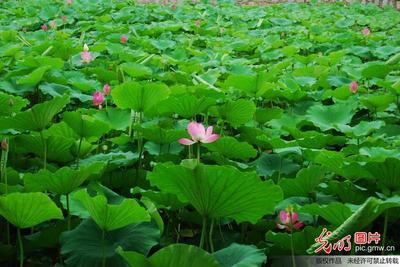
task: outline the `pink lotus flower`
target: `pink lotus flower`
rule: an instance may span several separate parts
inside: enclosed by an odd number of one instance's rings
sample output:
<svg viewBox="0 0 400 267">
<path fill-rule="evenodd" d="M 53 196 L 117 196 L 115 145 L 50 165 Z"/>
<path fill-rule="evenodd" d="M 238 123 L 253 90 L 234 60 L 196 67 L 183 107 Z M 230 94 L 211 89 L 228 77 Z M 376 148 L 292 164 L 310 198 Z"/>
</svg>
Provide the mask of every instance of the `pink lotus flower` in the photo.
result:
<svg viewBox="0 0 400 267">
<path fill-rule="evenodd" d="M 103 87 L 103 92 L 105 96 L 108 96 L 110 93 L 111 89 L 109 84 L 105 84 Z"/>
<path fill-rule="evenodd" d="M 291 207 L 287 209 L 287 211 L 284 210 L 280 211 L 279 215 L 279 219 L 281 223 L 282 224 L 277 224 L 277 227 L 280 229 L 285 229 L 291 232 L 294 229 L 299 229 L 304 226 L 304 223 L 302 221 L 298 221 L 298 213 L 292 211 L 294 210 Z"/>
<path fill-rule="evenodd" d="M 123 35 L 120 37 L 120 41 L 122 44 L 126 44 L 126 43 L 128 39 L 129 38 L 125 35 Z"/>
<path fill-rule="evenodd" d="M 352 81 L 349 86 L 349 90 L 353 93 L 355 93 L 353 94 L 357 93 L 358 85 L 357 81 Z"/>
<path fill-rule="evenodd" d="M 170 7 L 174 10 L 178 7 L 176 6 L 178 5 L 174 4 Z"/>
<path fill-rule="evenodd" d="M 45 31 L 49 30 L 48 29 L 48 26 L 46 24 L 42 24 L 44 25 L 41 25 L 41 29 Z"/>
<path fill-rule="evenodd" d="M 194 122 L 190 122 L 187 128 L 188 132 L 192 139 L 184 138 L 179 139 L 178 142 L 183 145 L 191 145 L 198 142 L 205 143 L 210 143 L 215 141 L 219 138 L 219 134 L 213 134 L 213 126 L 209 126 L 206 130 L 203 124 Z"/>
<path fill-rule="evenodd" d="M 371 33 L 369 28 L 367 27 L 366 27 L 362 30 L 362 34 L 366 36 L 369 35 L 371 34 L 369 33 Z"/>
<path fill-rule="evenodd" d="M 67 0 L 64 2 L 68 5 L 72 5 L 73 1 L 74 0 Z"/>
<path fill-rule="evenodd" d="M 104 101 L 104 95 L 100 92 L 96 91 L 93 95 L 93 104 L 94 106 L 98 106 L 100 110 L 102 108 L 102 104 Z"/>
<path fill-rule="evenodd" d="M 81 56 L 81 58 L 84 63 L 89 63 L 92 59 L 91 53 L 89 51 L 89 46 L 88 48 L 87 44 L 84 44 L 83 50 L 85 50 L 80 54 Z"/>
</svg>

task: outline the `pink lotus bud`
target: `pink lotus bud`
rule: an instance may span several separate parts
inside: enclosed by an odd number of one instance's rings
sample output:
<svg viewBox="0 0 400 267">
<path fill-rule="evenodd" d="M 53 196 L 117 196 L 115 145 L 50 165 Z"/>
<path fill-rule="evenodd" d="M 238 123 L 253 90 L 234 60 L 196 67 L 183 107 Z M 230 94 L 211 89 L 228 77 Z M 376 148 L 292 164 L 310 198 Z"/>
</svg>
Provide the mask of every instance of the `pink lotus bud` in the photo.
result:
<svg viewBox="0 0 400 267">
<path fill-rule="evenodd" d="M 104 101 L 104 95 L 100 92 L 96 91 L 93 95 L 93 104 L 94 106 L 98 106 L 99 108 L 100 110 L 101 108 L 101 106 Z"/>
<path fill-rule="evenodd" d="M 44 25 L 41 25 L 41 29 L 45 31 L 49 30 L 48 29 L 48 26 L 46 24 L 42 24 Z"/>
<path fill-rule="evenodd" d="M 177 7 L 176 3 L 175 3 L 171 6 L 171 7 L 174 11 Z"/>
<path fill-rule="evenodd" d="M 50 27 L 51 29 L 55 29 L 57 26 L 57 22 L 54 20 L 50 22 Z"/>
<path fill-rule="evenodd" d="M 125 44 L 127 42 L 128 38 L 126 35 L 122 35 L 120 38 L 120 42 L 123 44 Z"/>
<path fill-rule="evenodd" d="M 67 16 L 63 15 L 61 18 L 63 23 L 65 24 L 67 21 Z"/>
<path fill-rule="evenodd" d="M 68 5 L 72 5 L 73 1 L 74 0 L 65 0 L 65 3 Z"/>
<path fill-rule="evenodd" d="M 350 84 L 349 89 L 351 92 L 355 94 L 356 92 L 357 94 L 358 85 L 357 81 L 352 81 Z"/>
<path fill-rule="evenodd" d="M 362 30 L 362 34 L 366 36 L 370 34 L 371 33 L 369 28 L 367 27 L 366 27 Z"/>
<path fill-rule="evenodd" d="M 111 89 L 109 84 L 105 84 L 103 87 L 103 92 L 105 96 L 108 96 L 110 93 Z"/>
<path fill-rule="evenodd" d="M 1 142 L 1 149 L 5 151 L 8 150 L 8 143 L 6 139 L 3 139 Z"/>
</svg>

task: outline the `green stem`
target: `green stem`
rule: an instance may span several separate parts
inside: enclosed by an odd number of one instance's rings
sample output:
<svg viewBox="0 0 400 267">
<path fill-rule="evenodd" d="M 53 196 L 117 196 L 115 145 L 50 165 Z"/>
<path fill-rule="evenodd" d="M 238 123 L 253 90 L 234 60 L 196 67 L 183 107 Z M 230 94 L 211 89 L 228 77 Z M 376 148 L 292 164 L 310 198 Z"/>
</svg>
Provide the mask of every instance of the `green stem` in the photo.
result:
<svg viewBox="0 0 400 267">
<path fill-rule="evenodd" d="M 23 267 L 24 259 L 24 252 L 22 240 L 20 230 L 20 228 L 17 228 L 17 236 L 19 245 L 20 255 L 20 265 L 18 266 Z"/>
<path fill-rule="evenodd" d="M 70 203 L 69 194 L 66 194 L 66 198 L 67 212 L 68 213 L 67 216 L 67 230 L 69 231 L 71 228 L 71 220 L 70 207 Z"/>
<path fill-rule="evenodd" d="M 206 234 L 207 224 L 207 218 L 205 217 L 203 217 L 202 226 L 201 236 L 199 248 L 200 246 L 201 250 L 204 246 L 204 242 Z"/>
<path fill-rule="evenodd" d="M 106 267 L 106 262 L 105 247 L 105 231 L 106 230 L 102 229 L 102 267 Z"/>
<path fill-rule="evenodd" d="M 192 157 L 192 147 L 190 144 L 188 147 L 188 158 L 191 159 Z"/>
<path fill-rule="evenodd" d="M 40 134 L 41 139 L 43 146 L 44 150 L 43 161 L 43 167 L 45 171 L 47 168 L 47 143 L 43 135 L 43 131 L 41 131 Z"/>
<path fill-rule="evenodd" d="M 5 141 L 7 144 L 6 150 L 2 150 L 1 156 L 0 169 L 1 176 L 0 177 L 3 182 L 4 180 L 5 186 L 5 195 L 9 194 L 8 193 L 8 182 L 7 169 L 7 165 L 9 149 L 9 142 L 7 138 L 6 137 Z M 10 225 L 8 221 L 6 223 L 6 233 L 7 243 L 9 246 L 10 242 Z"/>
<path fill-rule="evenodd" d="M 135 113 L 133 109 L 131 109 L 130 123 L 129 126 L 128 134 L 131 139 L 132 137 L 132 131 L 135 115 Z"/>
<path fill-rule="evenodd" d="M 200 163 L 200 148 L 201 144 L 199 142 L 197 145 L 197 162 Z"/>
<path fill-rule="evenodd" d="M 382 245 L 385 249 L 386 242 L 387 230 L 389 214 L 387 209 L 385 212 L 384 219 L 384 225 L 383 234 Z M 384 250 L 382 250 L 382 255 L 384 255 Z"/>
<path fill-rule="evenodd" d="M 137 174 L 138 176 L 141 168 L 142 163 L 143 145 L 143 139 L 142 135 L 138 132 L 138 141 L 139 159 L 137 169 Z M 142 112 L 139 113 L 138 123 L 141 124 L 142 120 Z"/>
<path fill-rule="evenodd" d="M 291 230 L 290 237 L 291 246 L 291 250 L 292 266 L 295 267 L 296 267 L 296 263 L 294 253 L 294 249 L 293 234 L 293 230 Z"/>
<path fill-rule="evenodd" d="M 80 153 L 82 143 L 83 139 L 83 137 L 80 137 L 78 148 L 76 159 L 76 168 L 79 169 Z"/>
<path fill-rule="evenodd" d="M 209 234 L 210 252 L 212 253 L 214 253 L 213 237 L 214 220 L 215 219 L 211 219 L 211 222 Z"/>
</svg>

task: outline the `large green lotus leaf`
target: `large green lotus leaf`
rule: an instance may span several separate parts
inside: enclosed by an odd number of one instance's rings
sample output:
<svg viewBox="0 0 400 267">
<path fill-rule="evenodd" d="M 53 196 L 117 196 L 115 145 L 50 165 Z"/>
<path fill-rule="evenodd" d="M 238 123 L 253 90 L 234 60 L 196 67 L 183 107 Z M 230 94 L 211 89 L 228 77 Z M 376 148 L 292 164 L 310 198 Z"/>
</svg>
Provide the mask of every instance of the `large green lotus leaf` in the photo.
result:
<svg viewBox="0 0 400 267">
<path fill-rule="evenodd" d="M 249 144 L 245 142 L 241 142 L 237 141 L 234 137 L 230 137 L 226 136 L 219 139 L 215 142 L 204 145 L 207 149 L 212 151 L 217 152 L 226 157 L 232 159 L 236 159 L 247 160 L 253 158 L 257 155 L 257 150 L 255 149 Z"/>
<path fill-rule="evenodd" d="M 325 171 L 326 171 L 324 167 L 316 166 L 311 166 L 306 169 L 303 169 L 299 171 L 294 179 L 284 178 L 279 181 L 279 185 L 282 189 L 286 198 L 294 196 L 310 197 L 310 193 L 314 192 L 316 188 L 323 180 L 325 175 Z"/>
<path fill-rule="evenodd" d="M 123 110 L 116 108 L 111 108 L 109 107 L 107 111 L 101 110 L 93 115 L 93 117 L 105 123 L 108 123 L 111 128 L 115 130 L 122 130 L 122 131 L 128 128 L 130 124 L 131 116 L 130 112 L 127 110 Z"/>
<path fill-rule="evenodd" d="M 389 106 L 390 104 L 395 103 L 396 99 L 395 96 L 391 95 L 370 95 L 361 98 L 361 103 L 373 112 L 382 111 L 386 110 Z"/>
<path fill-rule="evenodd" d="M 176 141 L 180 138 L 186 135 L 186 131 L 184 130 L 164 129 L 158 126 L 153 126 L 149 127 L 140 127 L 135 128 L 138 129 L 142 134 L 145 139 L 155 142 L 159 144 L 169 144 Z"/>
<path fill-rule="evenodd" d="M 382 63 L 378 62 L 376 63 L 372 63 L 367 65 L 362 71 L 362 73 L 363 77 L 368 78 L 385 78 L 387 74 L 391 71 L 391 67 L 387 65 L 383 62 Z"/>
<path fill-rule="evenodd" d="M 368 198 L 369 194 L 369 192 L 364 188 L 360 187 L 356 185 L 352 182 L 348 180 L 344 181 L 340 181 L 332 180 L 328 182 L 328 186 L 327 188 L 331 194 L 333 194 L 337 195 L 342 202 L 346 203 L 357 204 L 357 205 L 361 204 Z"/>
<path fill-rule="evenodd" d="M 151 184 L 160 188 L 162 192 L 174 194 L 183 202 L 190 202 L 202 216 L 210 218 L 221 218 L 228 217 L 240 222 L 247 221 L 254 223 L 264 215 L 273 213 L 275 204 L 282 199 L 282 194 L 281 189 L 270 181 L 261 181 L 257 174 L 253 172 L 242 172 L 233 167 L 223 166 L 211 166 L 199 164 L 192 169 L 187 167 L 168 164 L 158 164 L 155 168 L 153 172 L 148 175 Z"/>
<path fill-rule="evenodd" d="M 400 150 L 396 149 L 386 149 L 382 147 L 363 147 L 359 149 L 359 153 L 360 155 L 364 155 L 368 157 L 370 161 L 375 161 L 377 162 L 386 160 L 386 158 L 400 158 Z"/>
<path fill-rule="evenodd" d="M 197 97 L 193 95 L 188 94 L 184 94 L 175 97 L 171 97 L 164 101 L 160 103 L 161 104 L 157 107 L 159 114 L 171 114 L 175 113 L 183 117 L 188 119 L 193 117 L 198 114 L 204 113 L 209 107 L 215 104 L 215 99 L 208 97 Z"/>
<path fill-rule="evenodd" d="M 300 231 L 293 232 L 293 241 L 294 253 L 297 255 L 307 255 L 307 250 L 309 246 L 315 243 L 315 238 L 319 236 L 322 230 L 322 227 L 318 228 L 313 227 L 307 226 Z M 272 231 L 267 231 L 266 238 L 267 242 L 273 243 L 273 247 L 271 247 L 269 253 L 273 255 L 291 255 L 291 242 L 290 233 L 282 232 L 277 233 Z"/>
<path fill-rule="evenodd" d="M 304 206 L 299 209 L 300 212 L 307 213 L 314 215 L 319 215 L 331 224 L 336 227 L 340 226 L 344 221 L 352 215 L 352 212 L 350 208 L 343 204 L 339 202 L 333 202 L 326 205 L 322 205 L 322 206 L 315 203 L 307 205 Z"/>
<path fill-rule="evenodd" d="M 104 163 L 100 162 L 97 162 L 88 166 L 83 166 L 79 169 L 73 169 L 69 167 L 64 167 L 59 169 L 53 173 L 47 170 L 41 170 L 37 173 L 33 174 L 29 173 L 24 174 L 24 181 L 25 187 L 27 191 L 42 191 L 47 190 L 53 193 L 62 195 L 69 194 L 80 186 L 90 175 L 94 174 L 98 174 L 104 167 Z"/>
<path fill-rule="evenodd" d="M 0 214 L 8 220 L 12 224 L 19 228 L 27 228 L 35 226 L 43 222 L 54 219 L 64 219 L 61 210 L 56 205 L 46 194 L 38 192 L 32 193 L 18 193 L 12 193 L 5 196 L 0 196 Z"/>
<path fill-rule="evenodd" d="M 55 97 L 59 96 L 60 97 L 66 94 L 68 94 L 71 98 L 72 99 L 77 99 L 82 102 L 87 102 L 92 101 L 92 96 L 87 94 L 84 94 L 68 86 L 60 84 L 54 83 L 43 83 L 39 85 L 39 89 L 43 94 L 48 95 Z"/>
<path fill-rule="evenodd" d="M 74 198 L 80 201 L 82 204 L 88 211 L 92 218 L 98 225 L 102 230 L 109 231 L 124 227 L 130 224 L 142 222 L 146 221 L 150 221 L 150 217 L 147 211 L 143 208 L 133 199 L 124 199 L 119 205 L 108 204 L 105 196 L 99 195 L 92 197 L 87 193 L 86 189 L 82 189 L 75 194 Z"/>
<path fill-rule="evenodd" d="M 374 131 L 384 126 L 384 122 L 375 120 L 376 121 L 361 121 L 360 123 L 353 127 L 346 125 L 340 125 L 339 128 L 343 133 L 354 138 L 359 138 L 363 136 L 367 136 Z"/>
<path fill-rule="evenodd" d="M 255 105 L 251 100 L 240 99 L 235 101 L 230 101 L 219 107 L 219 113 L 222 118 L 228 122 L 233 126 L 236 127 L 246 123 L 250 120 L 251 120 L 256 110 L 256 106 Z"/>
<path fill-rule="evenodd" d="M 152 71 L 151 68 L 150 68 L 138 63 L 134 63 L 130 62 L 131 63 L 123 63 L 120 67 L 130 76 L 136 78 L 148 78 L 152 75 Z"/>
<path fill-rule="evenodd" d="M 400 159 L 394 158 L 388 158 L 383 162 L 371 162 L 367 163 L 365 167 L 370 174 L 375 178 L 377 183 L 385 186 L 388 190 L 392 191 L 396 191 L 400 190 Z"/>
<path fill-rule="evenodd" d="M 90 164 L 94 162 L 99 161 L 107 162 L 107 163 L 109 167 L 118 166 L 127 166 L 132 164 L 137 161 L 139 156 L 138 153 L 134 153 L 130 151 L 126 152 L 115 152 L 105 153 L 96 154 L 87 158 L 81 160 L 80 163 L 84 165 L 86 164 Z"/>
<path fill-rule="evenodd" d="M 220 264 L 221 267 L 257 267 L 262 266 L 262 263 L 267 259 L 263 251 L 252 245 L 244 245 L 233 243 L 229 247 L 222 249 L 218 251 L 213 254 Z"/>
<path fill-rule="evenodd" d="M 223 86 L 227 90 L 231 88 L 231 87 L 254 95 L 256 93 L 261 90 L 267 90 L 265 89 L 268 85 L 266 82 L 265 84 L 266 78 L 264 73 L 258 73 L 253 75 L 233 74 L 229 75 L 225 81 Z"/>
<path fill-rule="evenodd" d="M 51 100 L 34 106 L 30 109 L 19 113 L 14 117 L 0 118 L 0 129 L 6 129 L 10 128 L 18 130 L 23 130 L 40 131 L 45 129 L 51 122 L 54 116 L 64 108 L 70 101 L 68 95 L 63 97 L 56 97 Z"/>
<path fill-rule="evenodd" d="M 72 153 L 71 155 L 70 149 L 74 143 L 74 139 L 64 137 L 59 135 L 51 135 L 45 137 L 46 146 L 47 150 L 47 158 L 49 161 L 66 162 L 72 161 L 74 159 Z M 39 134 L 37 133 L 33 133 L 29 135 L 20 135 L 15 138 L 15 144 L 17 151 L 24 153 L 33 153 L 39 157 L 43 158 L 44 154 L 44 144 Z"/>
<path fill-rule="evenodd" d="M 271 154 L 263 153 L 258 159 L 253 162 L 257 169 L 257 171 L 260 175 L 265 176 L 271 176 L 276 173 L 285 174 L 287 175 L 298 170 L 300 166 L 291 160 L 284 157 L 278 154 Z"/>
<path fill-rule="evenodd" d="M 212 255 L 205 251 L 197 247 L 192 245 L 180 244 L 172 244 L 158 251 L 148 258 L 145 258 L 145 256 L 136 252 L 124 251 L 120 248 L 116 251 L 128 262 L 130 267 L 200 267 L 218 267 L 220 266 L 216 260 Z"/>
<path fill-rule="evenodd" d="M 74 131 L 77 135 L 83 138 L 88 138 L 92 137 L 99 138 L 104 134 L 108 132 L 110 129 L 108 124 L 98 120 L 91 116 L 82 114 L 78 112 L 67 112 L 63 114 L 63 119 Z"/>
<path fill-rule="evenodd" d="M 356 231 L 361 231 L 377 218 L 381 213 L 390 208 L 396 207 L 400 207 L 400 197 L 396 196 L 385 200 L 381 200 L 374 197 L 370 197 L 345 221 L 337 228 L 333 231 L 331 235 L 325 239 L 330 243 L 334 243 L 345 236 L 352 233 Z M 316 249 L 321 245 L 319 243 L 315 243 L 306 251 L 310 254 L 314 254 Z"/>
<path fill-rule="evenodd" d="M 335 129 L 340 130 L 339 126 L 345 125 L 351 122 L 351 120 L 354 114 L 355 105 L 352 103 L 341 102 L 336 104 L 328 106 L 317 104 L 311 107 L 307 111 L 307 119 L 322 130 L 322 131 L 326 131 L 331 129 Z"/>
<path fill-rule="evenodd" d="M 36 69 L 29 74 L 22 77 L 17 80 L 17 83 L 22 85 L 26 84 L 27 85 L 37 85 L 42 79 L 44 75 L 51 67 L 52 66 L 43 66 Z"/>
<path fill-rule="evenodd" d="M 111 93 L 114 101 L 117 106 L 123 109 L 131 109 L 140 112 L 147 111 L 161 101 L 167 98 L 169 94 L 169 90 L 167 86 L 161 83 L 147 82 L 137 82 L 129 81 L 131 82 L 126 82 L 114 88 Z"/>
<path fill-rule="evenodd" d="M 135 251 L 142 254 L 147 254 L 153 246 L 158 243 L 160 233 L 158 229 L 151 223 L 132 224 L 119 229 L 107 232 L 104 235 L 105 239 L 103 244 L 102 231 L 92 219 L 85 219 L 78 227 L 71 231 L 65 232 L 61 235 L 61 253 L 66 256 L 65 262 L 67 267 L 96 267 L 102 265 L 103 250 L 106 257 L 106 266 L 119 267 L 125 267 L 129 265 L 115 252 L 118 247 L 122 247 L 123 249 Z"/>
<path fill-rule="evenodd" d="M 27 105 L 29 101 L 21 97 L 15 96 L 0 92 L 0 105 L 1 107 L 0 112 L 0 116 L 10 116 L 18 112 Z"/>
<path fill-rule="evenodd" d="M 255 117 L 256 121 L 263 124 L 273 119 L 278 119 L 282 117 L 283 113 L 283 109 L 276 107 L 274 108 L 267 108 L 263 109 L 259 108 L 256 110 Z"/>
</svg>

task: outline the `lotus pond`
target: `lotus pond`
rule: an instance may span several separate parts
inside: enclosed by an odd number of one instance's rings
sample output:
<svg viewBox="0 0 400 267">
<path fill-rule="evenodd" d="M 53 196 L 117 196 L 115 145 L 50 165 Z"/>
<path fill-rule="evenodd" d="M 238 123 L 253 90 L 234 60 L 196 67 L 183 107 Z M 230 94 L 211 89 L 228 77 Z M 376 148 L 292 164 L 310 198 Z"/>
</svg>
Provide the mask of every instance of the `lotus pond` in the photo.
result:
<svg viewBox="0 0 400 267">
<path fill-rule="evenodd" d="M 395 255 L 400 253 L 400 54 L 400 14 L 392 8 L 357 4 L 286 4 L 248 7 L 228 2 L 210 3 L 190 2 L 179 4 L 169 2 L 141 4 L 130 1 L 96 1 L 84 0 L 62 1 L 6 1 L 0 2 L 0 138 L 1 142 L 0 221 L 0 266 L 149 267 L 235 267 L 268 266 L 279 263 L 279 256 L 285 256 L 294 267 L 295 255 L 351 255 L 374 254 Z M 384 251 L 356 251 L 359 244 L 378 244 L 385 247 Z"/>
</svg>

